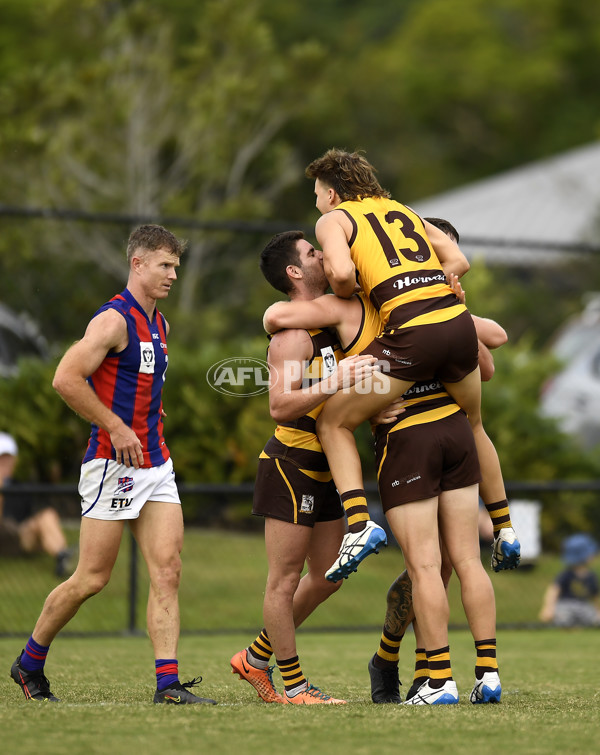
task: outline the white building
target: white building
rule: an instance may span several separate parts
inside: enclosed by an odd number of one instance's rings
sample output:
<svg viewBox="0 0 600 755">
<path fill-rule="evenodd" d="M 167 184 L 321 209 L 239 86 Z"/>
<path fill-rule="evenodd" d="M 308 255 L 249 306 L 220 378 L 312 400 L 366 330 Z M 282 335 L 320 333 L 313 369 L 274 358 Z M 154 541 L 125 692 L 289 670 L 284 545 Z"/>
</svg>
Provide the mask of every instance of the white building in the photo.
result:
<svg viewBox="0 0 600 755">
<path fill-rule="evenodd" d="M 459 230 L 461 250 L 471 258 L 482 254 L 489 263 L 522 264 L 535 259 L 543 252 L 545 260 L 564 259 L 565 254 L 600 252 L 600 141 L 499 174 L 426 199 L 409 203 L 421 216 L 446 218 Z"/>
</svg>

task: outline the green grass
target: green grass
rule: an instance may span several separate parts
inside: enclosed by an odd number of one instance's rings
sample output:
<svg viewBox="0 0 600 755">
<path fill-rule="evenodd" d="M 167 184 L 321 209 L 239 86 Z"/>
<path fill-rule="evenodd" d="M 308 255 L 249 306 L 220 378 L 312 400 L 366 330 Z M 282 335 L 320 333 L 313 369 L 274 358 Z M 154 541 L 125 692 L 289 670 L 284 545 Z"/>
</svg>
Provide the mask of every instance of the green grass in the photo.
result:
<svg viewBox="0 0 600 755">
<path fill-rule="evenodd" d="M 0 751 L 10 754 L 42 751 L 45 755 L 203 753 L 268 753 L 356 755 L 452 753 L 458 755 L 513 750 L 520 755 L 565 752 L 586 755 L 595 752 L 600 726 L 600 695 L 597 682 L 598 630 L 563 632 L 552 629 L 499 629 L 497 638 L 504 699 L 499 706 L 471 706 L 467 698 L 473 683 L 474 649 L 469 631 L 455 629 L 450 634 L 453 668 L 462 703 L 442 709 L 372 705 L 366 663 L 377 648 L 388 586 L 404 565 L 399 550 L 391 547 L 368 559 L 339 592 L 317 610 L 297 636 L 302 668 L 311 681 L 330 693 L 349 700 L 349 706 L 299 708 L 263 704 L 251 687 L 230 673 L 229 657 L 252 640 L 260 627 L 266 566 L 262 536 L 187 529 L 183 556 L 184 570 L 181 592 L 182 634 L 179 656 L 182 681 L 202 673 L 201 694 L 218 699 L 219 706 L 179 708 L 153 705 L 153 655 L 146 636 L 77 637 L 62 633 L 54 643 L 46 667 L 53 689 L 63 702 L 57 705 L 28 703 L 8 675 L 10 666 L 28 636 L 47 592 L 56 582 L 48 558 L 0 560 L 0 630 L 17 636 L 0 639 Z M 561 566 L 556 558 L 543 557 L 534 569 L 491 574 L 497 597 L 499 626 L 535 623 L 545 587 Z M 86 603 L 68 628 L 72 632 L 121 632 L 127 625 L 129 550 L 125 541 L 110 584 L 104 592 Z M 412 635 L 407 635 L 402 646 L 400 670 L 405 692 L 411 682 L 414 647 Z M 451 623 L 464 626 L 456 578 L 451 581 Z M 147 579 L 142 576 L 138 601 L 138 625 L 142 630 Z"/>
<path fill-rule="evenodd" d="M 219 706 L 168 707 L 152 705 L 153 669 L 151 645 L 146 638 L 57 638 L 46 665 L 54 691 L 61 699 L 61 704 L 29 704 L 7 673 L 20 647 L 14 639 L 0 639 L 0 725 L 3 753 L 42 752 L 46 755 L 121 754 L 157 755 L 161 753 L 272 753 L 376 755 L 383 753 L 433 754 L 514 751 L 520 755 L 558 753 L 589 754 L 597 751 L 600 705 L 596 673 L 598 634 L 595 630 L 506 630 L 498 632 L 498 650 L 504 697 L 500 705 L 474 706 L 467 701 L 473 681 L 474 650 L 469 632 L 456 629 L 450 636 L 454 675 L 462 698 L 458 706 L 432 708 L 372 705 L 366 663 L 378 644 L 378 631 L 352 632 L 299 633 L 298 645 L 304 671 L 315 684 L 350 703 L 346 706 L 302 708 L 263 704 L 251 687 L 230 673 L 229 657 L 253 638 L 247 634 L 182 636 L 179 655 L 182 680 L 202 673 L 201 694 L 218 699 Z M 401 650 L 401 677 L 406 691 L 412 675 L 413 637 L 407 635 Z M 275 683 L 282 685 L 276 671 Z"/>
<path fill-rule="evenodd" d="M 184 565 L 180 599 L 183 631 L 259 629 L 262 624 L 262 598 L 267 570 L 263 537 L 259 534 L 200 530 L 187 527 L 183 555 Z M 359 573 L 344 583 L 343 587 L 308 620 L 306 626 L 314 628 L 354 627 L 380 627 L 383 620 L 386 593 L 395 576 L 404 568 L 401 552 L 396 547 L 390 547 L 362 563 Z M 31 631 L 46 595 L 57 583 L 50 558 L 39 557 L 31 559 L 0 559 L 0 635 L 9 633 L 27 637 Z M 534 569 L 490 574 L 496 592 L 498 624 L 503 627 L 518 624 L 535 624 L 546 585 L 560 569 L 558 558 L 544 555 Z M 111 582 L 103 592 L 86 603 L 68 627 L 69 633 L 104 632 L 122 632 L 128 628 L 129 537 L 125 536 Z M 457 579 L 452 578 L 450 585 L 451 621 L 454 626 L 465 626 Z M 137 604 L 137 627 L 143 630 L 147 584 L 144 566 L 140 556 L 139 569 L 140 581 Z M 482 557 L 489 569 L 489 554 L 487 550 Z"/>
</svg>

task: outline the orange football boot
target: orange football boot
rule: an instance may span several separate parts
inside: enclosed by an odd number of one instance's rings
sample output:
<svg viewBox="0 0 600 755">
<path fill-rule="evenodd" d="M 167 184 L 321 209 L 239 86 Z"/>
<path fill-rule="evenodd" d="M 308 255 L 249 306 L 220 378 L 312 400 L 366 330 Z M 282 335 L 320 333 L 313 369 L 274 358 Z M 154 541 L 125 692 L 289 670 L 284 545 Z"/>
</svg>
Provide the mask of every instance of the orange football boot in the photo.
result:
<svg viewBox="0 0 600 755">
<path fill-rule="evenodd" d="M 289 697 L 286 692 L 284 695 L 286 704 L 306 705 L 321 704 L 331 704 L 336 705 L 343 704 L 347 704 L 347 701 L 340 699 L 333 698 L 311 684 L 310 683 L 306 689 L 292 697 Z"/>
<path fill-rule="evenodd" d="M 272 680 L 272 673 L 273 667 L 268 667 L 263 669 L 259 669 L 253 666 L 248 662 L 247 653 L 247 649 L 243 649 L 237 653 L 231 658 L 230 662 L 232 669 L 232 673 L 237 673 L 240 679 L 249 682 L 256 690 L 260 698 L 268 703 L 278 703 L 282 704 L 286 701 L 277 691 Z"/>
</svg>

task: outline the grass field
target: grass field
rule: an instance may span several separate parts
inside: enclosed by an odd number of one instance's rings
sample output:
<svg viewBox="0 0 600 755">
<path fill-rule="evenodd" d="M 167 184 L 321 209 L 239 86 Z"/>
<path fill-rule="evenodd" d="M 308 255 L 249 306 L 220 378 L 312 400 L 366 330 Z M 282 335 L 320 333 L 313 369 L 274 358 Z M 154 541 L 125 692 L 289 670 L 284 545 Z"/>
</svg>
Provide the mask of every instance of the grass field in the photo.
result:
<svg viewBox="0 0 600 755">
<path fill-rule="evenodd" d="M 467 699 L 473 683 L 474 650 L 471 635 L 464 629 L 453 629 L 450 637 L 454 675 L 461 695 L 460 705 L 438 708 L 372 705 L 366 664 L 377 647 L 388 585 L 403 567 L 400 551 L 391 547 L 368 559 L 335 596 L 321 606 L 298 635 L 298 647 L 304 672 L 314 684 L 350 703 L 346 706 L 301 708 L 263 704 L 249 685 L 230 673 L 229 658 L 252 640 L 260 627 L 266 564 L 262 536 L 187 529 L 181 599 L 183 633 L 179 652 L 181 680 L 203 675 L 200 694 L 217 699 L 220 705 L 182 708 L 153 705 L 153 659 L 150 643 L 142 633 L 138 636 L 79 637 L 59 634 L 48 658 L 47 673 L 61 704 L 29 704 L 9 676 L 10 665 L 27 639 L 46 593 L 56 582 L 45 559 L 11 561 L 0 558 L 0 630 L 15 636 L 0 638 L 0 753 L 42 752 L 46 755 L 197 753 L 318 753 L 356 755 L 400 752 L 415 755 L 445 752 L 458 755 L 513 750 L 520 754 L 595 753 L 600 732 L 600 696 L 597 671 L 600 636 L 599 630 L 509 629 L 510 625 L 535 623 L 544 588 L 560 566 L 557 558 L 543 557 L 534 569 L 492 574 L 498 604 L 498 656 L 503 687 L 502 704 L 495 706 L 472 706 Z M 125 541 L 108 589 L 85 604 L 69 628 L 70 632 L 120 631 L 127 626 L 128 547 Z M 410 686 L 414 653 L 414 637 L 407 635 L 402 646 L 400 671 L 405 691 Z M 464 626 L 456 579 L 451 580 L 451 623 Z M 138 624 L 143 627 L 146 579 L 141 579 L 138 603 Z M 281 687 L 278 671 L 274 681 Z"/>
<path fill-rule="evenodd" d="M 600 730 L 600 698 L 597 679 L 598 633 L 588 629 L 565 633 L 557 630 L 506 630 L 498 633 L 499 659 L 504 695 L 500 705 L 472 706 L 467 700 L 473 681 L 473 647 L 468 631 L 451 631 L 453 670 L 462 699 L 458 706 L 424 708 L 371 704 L 366 665 L 379 640 L 376 632 L 300 633 L 299 648 L 305 672 L 315 684 L 350 703 L 346 706 L 312 706 L 308 708 L 263 704 L 249 685 L 230 673 L 229 657 L 253 638 L 239 634 L 183 636 L 180 649 L 182 680 L 202 673 L 201 694 L 218 699 L 219 706 L 166 707 L 153 705 L 152 652 L 146 638 L 56 639 L 46 669 L 60 704 L 29 704 L 7 674 L 19 647 L 14 639 L 0 639 L 0 724 L 2 753 L 89 754 L 230 753 L 319 753 L 369 755 L 398 752 L 418 755 L 516 751 L 520 755 L 558 753 L 595 754 Z M 405 638 L 401 660 L 401 679 L 410 682 L 414 644 L 411 637 Z"/>
<path fill-rule="evenodd" d="M 183 574 L 180 594 L 182 631 L 259 628 L 262 621 L 262 598 L 267 570 L 263 536 L 259 534 L 203 530 L 187 527 L 183 555 Z M 404 567 L 401 551 L 395 547 L 389 547 L 362 563 L 359 573 L 343 583 L 343 588 L 308 619 L 307 626 L 312 628 L 381 627 L 385 608 L 385 596 L 392 581 Z M 57 584 L 49 557 L 29 559 L 0 559 L 0 636 L 10 633 L 28 637 L 46 595 Z M 545 587 L 562 567 L 557 557 L 549 555 L 541 557 L 533 570 L 522 569 L 490 575 L 495 588 L 499 626 L 530 625 L 536 623 Z M 120 632 L 128 629 L 129 539 L 126 535 L 110 583 L 101 594 L 86 603 L 68 627 L 69 633 Z M 460 599 L 458 581 L 454 577 L 450 584 L 451 623 L 456 626 L 466 626 Z M 140 556 L 138 567 L 139 581 L 136 627 L 143 629 L 147 583 L 144 566 Z M 489 552 L 487 548 L 482 559 L 489 570 Z M 69 532 L 73 541 L 78 534 Z"/>
</svg>

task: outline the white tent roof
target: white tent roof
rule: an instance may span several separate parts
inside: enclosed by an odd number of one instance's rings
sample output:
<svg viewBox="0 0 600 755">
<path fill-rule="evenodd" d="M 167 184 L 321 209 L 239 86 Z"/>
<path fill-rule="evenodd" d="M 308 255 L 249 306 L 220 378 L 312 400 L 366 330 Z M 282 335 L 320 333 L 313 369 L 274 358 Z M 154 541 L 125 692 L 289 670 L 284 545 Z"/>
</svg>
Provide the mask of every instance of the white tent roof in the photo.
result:
<svg viewBox="0 0 600 755">
<path fill-rule="evenodd" d="M 409 203 L 422 216 L 433 216 L 448 219 L 459 230 L 461 249 L 470 257 L 482 255 L 490 262 L 521 263 L 540 257 L 539 247 L 548 244 L 543 260 L 560 257 L 575 245 L 588 244 L 596 248 L 600 247 L 600 141 L 468 185 L 436 196 Z M 531 247 L 538 244 L 538 252 Z M 558 245 L 565 251 L 556 251 Z"/>
</svg>

